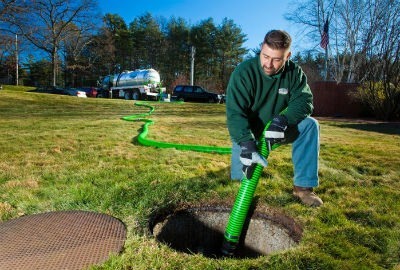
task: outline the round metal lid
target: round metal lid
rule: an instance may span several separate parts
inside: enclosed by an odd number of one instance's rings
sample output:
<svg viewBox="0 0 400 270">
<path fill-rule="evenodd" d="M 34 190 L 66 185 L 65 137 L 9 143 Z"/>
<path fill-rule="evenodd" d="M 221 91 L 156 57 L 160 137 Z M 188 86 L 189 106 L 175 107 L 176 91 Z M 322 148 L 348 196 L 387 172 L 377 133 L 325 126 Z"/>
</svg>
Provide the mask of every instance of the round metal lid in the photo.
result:
<svg viewBox="0 0 400 270">
<path fill-rule="evenodd" d="M 16 269 L 20 270 L 27 269 L 82 269 L 91 265 L 98 264 L 106 261 L 111 253 L 119 253 L 123 248 L 126 236 L 126 229 L 124 224 L 120 220 L 105 214 L 83 211 L 58 211 L 24 216 L 0 224 L 0 269 Z"/>
</svg>

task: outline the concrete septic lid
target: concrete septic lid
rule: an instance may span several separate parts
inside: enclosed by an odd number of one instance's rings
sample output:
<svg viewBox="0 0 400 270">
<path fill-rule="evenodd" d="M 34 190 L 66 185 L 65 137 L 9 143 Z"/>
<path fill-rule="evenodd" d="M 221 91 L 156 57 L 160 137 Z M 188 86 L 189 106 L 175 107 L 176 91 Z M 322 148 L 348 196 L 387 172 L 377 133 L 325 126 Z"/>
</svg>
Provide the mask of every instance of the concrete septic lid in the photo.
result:
<svg viewBox="0 0 400 270">
<path fill-rule="evenodd" d="M 230 214 L 231 209 L 226 206 L 200 206 L 171 210 L 155 216 L 150 223 L 150 231 L 157 240 L 168 245 L 175 250 L 188 253 L 199 253 L 209 257 L 221 257 L 220 250 L 223 241 L 223 237 Z M 302 229 L 292 218 L 277 211 L 272 209 L 265 209 L 262 211 L 256 210 L 249 215 L 243 229 L 242 236 L 235 255 L 236 258 L 252 258 L 288 249 L 297 245 L 302 235 Z"/>
<path fill-rule="evenodd" d="M 82 211 L 58 211 L 32 215 L 23 216 L 0 224 L 0 270 L 19 269 L 17 270 L 30 269 L 83 269 L 89 266 L 103 262 L 108 259 L 110 253 L 118 253 L 122 250 L 126 236 L 126 229 L 124 224 L 116 218 L 104 214 Z"/>
</svg>

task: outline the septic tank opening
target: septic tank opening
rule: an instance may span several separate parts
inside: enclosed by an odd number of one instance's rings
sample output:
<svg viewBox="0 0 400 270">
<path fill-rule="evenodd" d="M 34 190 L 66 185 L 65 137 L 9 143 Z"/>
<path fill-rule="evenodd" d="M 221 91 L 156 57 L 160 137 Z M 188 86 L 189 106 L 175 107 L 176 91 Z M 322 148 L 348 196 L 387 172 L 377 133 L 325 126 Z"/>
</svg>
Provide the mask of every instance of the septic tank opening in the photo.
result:
<svg viewBox="0 0 400 270">
<path fill-rule="evenodd" d="M 225 230 L 229 217 L 231 209 L 229 207 L 214 205 L 197 206 L 174 209 L 157 214 L 151 218 L 150 224 L 150 231 L 157 241 L 164 243 L 178 251 L 191 254 L 198 253 L 208 257 L 218 258 L 222 256 L 220 250 Z M 249 214 L 243 229 L 241 239 L 235 254 L 235 258 L 253 258 L 288 249 L 297 245 L 301 238 L 302 234 L 302 228 L 290 217 L 272 209 L 265 209 L 261 210 L 255 209 Z"/>
</svg>

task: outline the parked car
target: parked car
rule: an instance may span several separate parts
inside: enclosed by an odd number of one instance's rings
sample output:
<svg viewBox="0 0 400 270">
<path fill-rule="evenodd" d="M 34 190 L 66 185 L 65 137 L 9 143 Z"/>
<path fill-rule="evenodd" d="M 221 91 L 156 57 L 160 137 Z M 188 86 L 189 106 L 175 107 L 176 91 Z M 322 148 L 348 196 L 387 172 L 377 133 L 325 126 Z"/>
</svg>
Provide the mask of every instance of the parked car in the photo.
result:
<svg viewBox="0 0 400 270">
<path fill-rule="evenodd" d="M 51 94 L 65 95 L 81 97 L 86 98 L 86 92 L 75 88 L 65 88 L 54 86 L 48 86 L 50 87 L 45 87 L 36 89 L 36 92 Z"/>
<path fill-rule="evenodd" d="M 177 100 L 184 101 L 209 102 L 207 103 L 220 103 L 222 99 L 222 96 L 218 94 L 208 91 L 205 89 L 199 86 L 193 85 L 176 85 L 173 91 L 172 98 Z"/>
<path fill-rule="evenodd" d="M 65 94 L 66 95 L 75 96 L 85 98 L 87 98 L 86 92 L 76 88 L 69 88 L 64 90 Z"/>
<path fill-rule="evenodd" d="M 44 92 L 47 93 L 53 94 L 66 95 L 65 89 L 61 87 L 53 86 L 54 87 L 49 87 L 44 89 Z"/>
<path fill-rule="evenodd" d="M 85 92 L 87 97 L 95 97 L 93 98 L 97 97 L 98 93 L 98 89 L 95 87 L 82 87 L 78 88 L 78 90 L 83 91 Z"/>
</svg>

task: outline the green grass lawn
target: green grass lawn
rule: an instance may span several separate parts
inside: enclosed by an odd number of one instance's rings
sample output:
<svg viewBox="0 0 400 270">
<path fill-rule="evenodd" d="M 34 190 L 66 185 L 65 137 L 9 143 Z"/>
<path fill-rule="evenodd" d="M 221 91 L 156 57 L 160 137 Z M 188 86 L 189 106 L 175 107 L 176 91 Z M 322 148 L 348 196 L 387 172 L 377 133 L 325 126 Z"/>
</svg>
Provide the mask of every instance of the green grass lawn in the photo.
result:
<svg viewBox="0 0 400 270">
<path fill-rule="evenodd" d="M 87 210 L 109 214 L 123 221 L 127 225 L 128 234 L 123 253 L 92 269 L 300 269 L 400 269 L 400 126 L 393 124 L 321 120 L 320 186 L 316 191 L 324 201 L 324 205 L 316 209 L 303 206 L 291 196 L 293 170 L 291 164 L 290 146 L 283 146 L 272 152 L 269 158 L 269 166 L 265 168 L 256 191 L 259 204 L 279 209 L 296 220 L 303 228 L 303 237 L 297 247 L 270 255 L 251 259 L 212 259 L 196 254 L 182 254 L 158 242 L 147 232 L 149 217 L 159 210 L 183 204 L 218 202 L 233 204 L 239 185 L 229 181 L 230 156 L 226 155 L 145 147 L 137 144 L 137 136 L 144 123 L 123 121 L 120 117 L 147 112 L 147 108 L 135 106 L 132 101 L 103 99 L 87 99 L 29 92 L 27 88 L 4 86 L 0 93 L 0 222 L 26 215 L 59 210 Z M 231 146 L 225 122 L 225 105 L 218 104 L 174 103 L 151 102 L 156 111 L 149 117 L 156 122 L 150 128 L 149 138 L 168 142 L 220 146 Z"/>
</svg>

